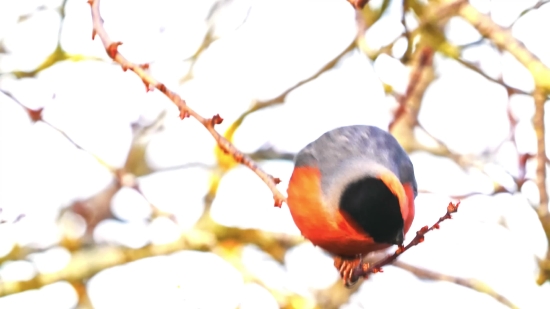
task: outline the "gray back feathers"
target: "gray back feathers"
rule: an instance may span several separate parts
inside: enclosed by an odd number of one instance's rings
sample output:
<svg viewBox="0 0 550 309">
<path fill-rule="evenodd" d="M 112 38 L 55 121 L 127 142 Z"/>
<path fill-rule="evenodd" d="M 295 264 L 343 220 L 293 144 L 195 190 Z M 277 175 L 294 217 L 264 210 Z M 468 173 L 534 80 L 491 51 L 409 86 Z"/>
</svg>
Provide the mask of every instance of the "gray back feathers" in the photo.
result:
<svg viewBox="0 0 550 309">
<path fill-rule="evenodd" d="M 365 176 L 377 176 L 381 171 L 388 170 L 395 174 L 402 183 L 411 183 L 416 198 L 417 188 L 413 166 L 407 154 L 392 135 L 377 127 L 362 125 L 355 125 L 335 129 L 325 133 L 316 140 L 309 144 L 296 155 L 295 162 L 295 167 L 306 166 L 317 167 L 320 171 L 322 176 L 321 181 L 322 190 L 326 198 L 330 200 L 338 197 L 333 194 L 339 195 L 344 186 Z"/>
</svg>

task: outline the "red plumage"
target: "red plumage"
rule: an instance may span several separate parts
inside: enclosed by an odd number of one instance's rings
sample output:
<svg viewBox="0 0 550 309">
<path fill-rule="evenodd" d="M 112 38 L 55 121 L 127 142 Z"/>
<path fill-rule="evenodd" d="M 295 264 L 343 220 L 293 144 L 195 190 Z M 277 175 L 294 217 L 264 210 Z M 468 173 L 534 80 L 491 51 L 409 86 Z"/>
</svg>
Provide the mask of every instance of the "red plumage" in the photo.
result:
<svg viewBox="0 0 550 309">
<path fill-rule="evenodd" d="M 388 133 L 377 128 L 368 126 L 352 126 L 341 128 L 328 132 L 304 148 L 296 157 L 296 165 L 290 180 L 288 190 L 288 205 L 293 219 L 305 238 L 335 256 L 335 263 L 347 285 L 353 284 L 350 281 L 352 268 L 357 266 L 363 256 L 371 252 L 383 249 L 403 240 L 403 236 L 409 229 L 414 218 L 414 199 L 416 195 L 416 182 L 411 162 L 407 155 L 394 138 Z M 350 189 L 354 184 L 358 189 L 354 190 Z M 361 185 L 363 179 L 369 180 Z"/>
</svg>

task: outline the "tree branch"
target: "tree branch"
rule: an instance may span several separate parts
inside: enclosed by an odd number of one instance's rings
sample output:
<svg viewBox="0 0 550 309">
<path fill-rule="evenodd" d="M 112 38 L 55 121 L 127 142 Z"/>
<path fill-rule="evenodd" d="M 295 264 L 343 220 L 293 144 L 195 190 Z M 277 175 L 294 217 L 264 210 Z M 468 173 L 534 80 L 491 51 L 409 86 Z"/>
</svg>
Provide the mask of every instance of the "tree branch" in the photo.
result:
<svg viewBox="0 0 550 309">
<path fill-rule="evenodd" d="M 415 56 L 412 69 L 410 74 L 409 81 L 405 94 L 399 97 L 398 99 L 400 107 L 397 112 L 394 120 L 390 125 L 390 131 L 400 127 L 401 125 L 407 127 L 407 129 L 412 130 L 418 122 L 417 117 L 421 106 L 422 98 L 426 89 L 434 79 L 433 61 L 434 51 L 429 47 L 425 47 L 418 50 Z"/>
<path fill-rule="evenodd" d="M 467 68 L 477 73 L 488 80 L 489 81 L 496 83 L 506 88 L 506 89 L 509 93 L 513 93 L 528 95 L 532 95 L 532 93 L 527 92 L 517 88 L 507 85 L 501 78 L 499 79 L 494 78 L 490 76 L 486 73 L 480 68 L 474 64 L 461 58 L 455 58 L 456 61 L 463 65 Z"/>
<path fill-rule="evenodd" d="M 485 37 L 491 40 L 498 47 L 509 52 L 523 65 L 527 68 L 532 75 L 537 86 L 550 93 L 550 69 L 548 68 L 518 40 L 512 36 L 510 31 L 499 26 L 493 22 L 489 16 L 481 13 L 468 3 L 460 0 L 443 0 L 443 2 L 450 3 L 460 3 L 458 14 L 472 25 Z"/>
<path fill-rule="evenodd" d="M 539 190 L 540 199 L 538 211 L 540 216 L 543 217 L 548 215 L 548 205 L 549 199 L 546 187 L 546 164 L 547 160 L 546 158 L 545 127 L 544 118 L 545 112 L 544 107 L 546 102 L 547 96 L 546 92 L 542 88 L 537 88 L 534 93 L 535 105 L 535 115 L 533 121 L 537 138 L 537 153 L 536 157 L 537 161 L 537 166 L 536 171 L 537 179 L 536 183 Z"/>
<path fill-rule="evenodd" d="M 137 74 L 142 80 L 148 92 L 152 87 L 157 89 L 167 96 L 176 106 L 180 112 L 180 118 L 192 117 L 199 121 L 210 133 L 214 138 L 220 148 L 225 152 L 231 154 L 236 161 L 248 167 L 262 179 L 273 193 L 275 206 L 280 207 L 287 198 L 275 187 L 281 180 L 268 174 L 256 165 L 254 161 L 237 149 L 234 145 L 215 130 L 215 125 L 219 124 L 224 120 L 218 114 L 210 118 L 205 118 L 189 107 L 183 99 L 176 93 L 167 88 L 164 84 L 158 81 L 148 74 L 143 67 L 129 61 L 118 52 L 118 46 L 122 44 L 121 42 L 115 42 L 111 40 L 103 26 L 103 21 L 101 17 L 99 8 L 100 0 L 89 0 L 92 15 L 93 27 L 92 40 L 97 35 L 101 40 L 109 56 L 116 62 L 120 64 L 123 70 L 131 70 Z"/>
<path fill-rule="evenodd" d="M 550 1 L 546 0 L 539 0 L 535 5 L 523 11 L 518 17 L 509 27 L 509 29 L 511 29 L 521 17 L 530 12 L 538 9 L 544 5 L 548 3 L 550 3 Z"/>
<path fill-rule="evenodd" d="M 371 0 L 347 0 L 355 9 L 360 10 L 364 8 L 364 6 Z"/>
<path fill-rule="evenodd" d="M 478 292 L 486 294 L 492 297 L 499 302 L 508 307 L 514 309 L 520 309 L 509 300 L 495 291 L 486 284 L 476 279 L 470 279 L 455 277 L 435 272 L 415 266 L 400 261 L 396 261 L 392 264 L 395 266 L 408 271 L 420 278 L 425 279 L 443 281 L 449 282 L 478 291 Z"/>
<path fill-rule="evenodd" d="M 402 62 L 407 63 L 411 55 L 412 49 L 413 40 L 412 40 L 410 31 L 409 30 L 406 21 L 406 15 L 409 9 L 409 4 L 407 3 L 411 0 L 402 0 L 402 9 L 403 11 L 401 17 L 401 23 L 404 27 L 404 31 L 403 36 L 406 38 L 407 42 L 407 48 L 405 52 L 401 58 Z"/>
<path fill-rule="evenodd" d="M 170 254 L 187 248 L 189 245 L 185 239 L 180 239 L 172 243 L 160 245 L 151 245 L 138 249 L 132 249 L 113 246 L 108 246 L 96 247 L 89 249 L 84 249 L 73 254 L 69 263 L 66 267 L 59 272 L 40 274 L 29 280 L 21 281 L 0 281 L 0 297 L 42 287 L 60 281 L 78 282 L 91 277 L 105 269 L 147 257 Z"/>
<path fill-rule="evenodd" d="M 417 245 L 423 242 L 425 234 L 435 229 L 439 229 L 440 223 L 448 219 L 452 219 L 452 213 L 456 213 L 461 202 L 455 203 L 450 202 L 447 207 L 447 213 L 442 217 L 440 217 L 438 221 L 433 225 L 431 227 L 425 226 L 417 232 L 415 238 L 405 246 L 399 246 L 397 250 L 391 255 L 389 255 L 385 258 L 377 262 L 372 264 L 368 263 L 363 263 L 359 265 L 357 271 L 354 271 L 352 281 L 356 281 L 360 277 L 368 278 L 369 275 L 374 273 L 383 272 L 382 267 L 389 264 L 393 263 L 399 256 L 412 247 Z"/>
<path fill-rule="evenodd" d="M 29 280 L 19 281 L 0 281 L 0 297 L 38 288 L 60 281 L 77 282 L 91 278 L 99 272 L 106 269 L 149 257 L 168 255 L 183 250 L 193 250 L 213 252 L 228 260 L 220 251 L 223 251 L 224 244 L 254 244 L 280 261 L 287 249 L 304 241 L 301 237 L 282 234 L 265 232 L 260 230 L 232 228 L 223 226 L 216 223 L 209 217 L 200 226 L 181 234 L 180 238 L 172 242 L 164 244 L 150 244 L 140 248 L 128 248 L 116 245 L 103 245 L 80 249 L 73 252 L 70 262 L 62 269 L 53 273 L 42 273 Z"/>
<path fill-rule="evenodd" d="M 418 48 L 413 56 L 412 67 L 409 79 L 409 83 L 405 94 L 398 97 L 399 107 L 395 113 L 394 119 L 389 126 L 389 131 L 392 133 L 407 152 L 422 150 L 441 156 L 447 156 L 451 154 L 450 150 L 441 142 L 434 138 L 438 146 L 432 147 L 428 147 L 420 143 L 414 135 L 414 131 L 415 127 L 420 126 L 418 122 L 418 116 L 425 91 L 434 79 L 433 57 L 434 51 L 429 47 Z"/>
</svg>

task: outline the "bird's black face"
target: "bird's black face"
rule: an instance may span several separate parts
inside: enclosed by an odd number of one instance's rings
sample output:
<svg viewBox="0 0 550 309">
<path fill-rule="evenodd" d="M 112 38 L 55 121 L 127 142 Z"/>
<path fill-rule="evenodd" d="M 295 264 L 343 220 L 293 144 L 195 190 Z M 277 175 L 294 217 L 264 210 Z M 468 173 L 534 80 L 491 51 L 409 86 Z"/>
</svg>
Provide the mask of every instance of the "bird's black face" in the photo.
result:
<svg viewBox="0 0 550 309">
<path fill-rule="evenodd" d="M 342 194 L 339 205 L 340 209 L 346 213 L 367 233 L 372 237 L 375 242 L 380 243 L 395 244 L 402 245 L 404 238 L 404 223 L 400 209 L 399 200 L 390 190 L 383 181 L 377 178 L 367 177 L 351 183 L 347 186 Z"/>
</svg>

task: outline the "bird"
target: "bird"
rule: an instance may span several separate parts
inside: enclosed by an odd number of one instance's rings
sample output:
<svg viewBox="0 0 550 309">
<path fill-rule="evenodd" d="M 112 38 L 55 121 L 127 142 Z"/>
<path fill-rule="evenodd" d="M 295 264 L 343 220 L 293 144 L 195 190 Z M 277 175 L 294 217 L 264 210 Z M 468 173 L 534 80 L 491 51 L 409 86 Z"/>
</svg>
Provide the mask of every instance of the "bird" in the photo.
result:
<svg viewBox="0 0 550 309">
<path fill-rule="evenodd" d="M 417 186 L 413 165 L 408 155 L 395 138 L 388 132 L 378 127 L 366 125 L 354 125 L 336 128 L 325 133 L 299 151 L 294 158 L 294 168 L 288 184 L 287 195 L 287 203 L 293 220 L 303 236 L 315 245 L 332 255 L 334 263 L 345 286 L 349 288 L 357 282 L 358 278 L 354 274 L 362 264 L 362 258 L 370 253 L 388 248 L 393 245 L 402 245 L 406 234 L 413 222 L 415 211 L 414 201 L 417 195 Z"/>
</svg>

